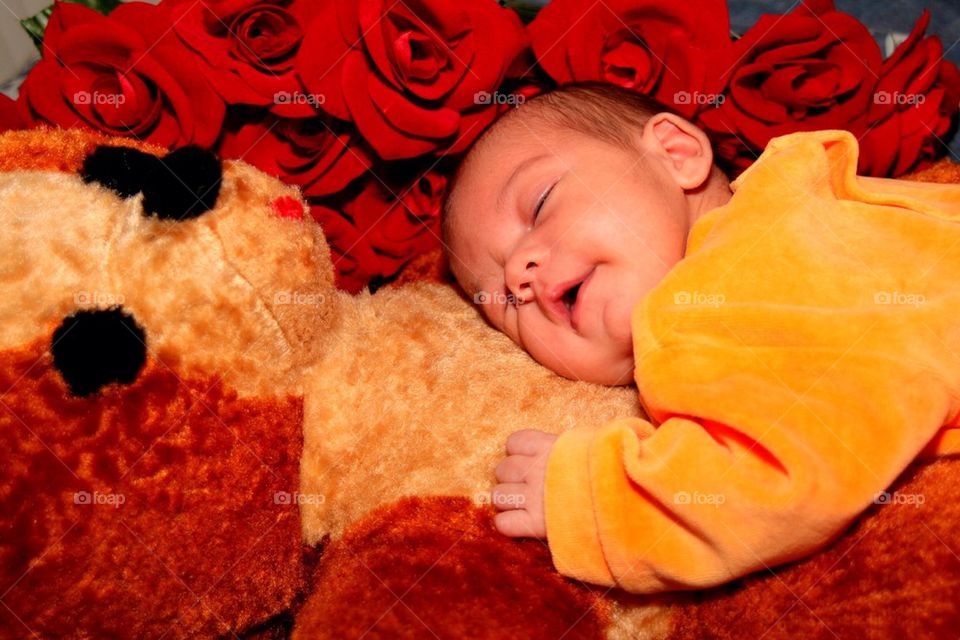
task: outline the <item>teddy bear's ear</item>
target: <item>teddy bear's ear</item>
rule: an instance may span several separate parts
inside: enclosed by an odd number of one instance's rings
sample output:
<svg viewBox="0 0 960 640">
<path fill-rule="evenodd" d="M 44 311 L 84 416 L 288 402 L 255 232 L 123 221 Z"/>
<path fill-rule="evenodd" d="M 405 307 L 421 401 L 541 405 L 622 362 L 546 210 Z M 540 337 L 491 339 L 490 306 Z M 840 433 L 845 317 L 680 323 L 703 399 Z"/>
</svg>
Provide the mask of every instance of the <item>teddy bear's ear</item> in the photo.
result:
<svg viewBox="0 0 960 640">
<path fill-rule="evenodd" d="M 167 151 L 162 147 L 130 138 L 115 138 L 81 129 L 63 129 L 40 126 L 35 128 L 24 130 L 8 131 L 0 135 L 0 172 L 23 171 L 58 171 L 71 174 L 80 172 L 85 161 L 99 145 L 130 147 L 161 157 Z"/>
<path fill-rule="evenodd" d="M 181 221 L 198 217 L 216 206 L 223 178 L 223 168 L 220 159 L 210 151 L 194 146 L 180 148 L 161 158 L 132 148 L 113 146 L 99 146 L 85 159 L 81 172 L 84 182 L 96 182 L 112 190 L 124 198 L 143 192 L 144 213 L 165 220 Z"/>
<path fill-rule="evenodd" d="M 145 180 L 161 168 L 159 159 L 155 156 L 129 147 L 100 145 L 84 161 L 80 174 L 85 183 L 97 183 L 113 191 L 123 198 L 131 197 L 142 191 Z"/>
<path fill-rule="evenodd" d="M 163 170 L 152 172 L 144 185 L 144 209 L 147 214 L 170 220 L 183 220 L 197 217 L 216 207 L 223 176 L 223 169 L 220 159 L 211 151 L 194 146 L 177 149 L 160 160 Z"/>
</svg>

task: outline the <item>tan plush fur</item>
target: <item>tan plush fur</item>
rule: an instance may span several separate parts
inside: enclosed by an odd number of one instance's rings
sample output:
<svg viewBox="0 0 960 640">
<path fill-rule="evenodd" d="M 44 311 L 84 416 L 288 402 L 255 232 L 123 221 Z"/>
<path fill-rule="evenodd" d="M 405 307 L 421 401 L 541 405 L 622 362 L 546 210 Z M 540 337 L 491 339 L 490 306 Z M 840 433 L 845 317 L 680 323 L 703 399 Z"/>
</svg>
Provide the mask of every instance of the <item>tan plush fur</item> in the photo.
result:
<svg viewBox="0 0 960 640">
<path fill-rule="evenodd" d="M 274 395 L 284 390 L 298 391 L 303 365 L 316 358 L 316 338 L 331 321 L 332 306 L 322 301 L 332 289 L 333 275 L 327 244 L 315 223 L 279 219 L 270 208 L 270 201 L 282 196 L 298 197 L 297 192 L 241 162 L 225 163 L 224 182 L 216 210 L 187 223 L 160 220 L 142 215 L 142 195 L 123 200 L 108 190 L 84 184 L 76 173 L 25 171 L 0 174 L 0 205 L 2 209 L 5 258 L 0 265 L 0 349 L 16 346 L 36 337 L 38 328 L 60 320 L 72 310 L 120 303 L 151 329 L 150 350 L 181 353 L 183 367 L 218 372 L 240 392 Z M 17 139 L 35 140 L 40 134 L 12 132 L 5 135 L 6 145 Z M 78 133 L 50 133 L 50 144 Z"/>
<path fill-rule="evenodd" d="M 277 219 L 269 204 L 279 197 L 300 197 L 295 191 L 239 162 L 225 162 L 223 184 L 216 208 L 195 219 L 177 223 L 143 215 L 141 196 L 124 199 L 97 184 L 85 184 L 76 173 L 96 144 L 116 141 L 76 131 L 49 130 L 9 133 L 0 138 L 0 211 L 4 224 L 5 259 L 0 263 L 0 351 L 41 348 L 61 319 L 80 310 L 121 306 L 145 328 L 148 353 L 179 380 L 208 375 L 244 398 L 303 397 L 307 415 L 301 423 L 283 425 L 302 432 L 306 448 L 301 470 L 303 538 L 310 543 L 341 534 L 364 515 L 403 496 L 464 495 L 480 518 L 490 519 L 484 500 L 507 433 L 525 426 L 557 431 L 639 411 L 634 390 L 573 383 L 547 372 L 503 336 L 486 326 L 470 303 L 451 288 L 423 283 L 355 297 L 333 290 L 330 256 L 320 228 L 313 221 Z M 191 626 L 180 628 L 147 618 L 131 627 L 148 636 L 160 628 L 174 637 L 213 627 L 224 633 L 231 627 L 211 602 Z M 190 455 L 190 441 L 178 440 L 179 454 L 162 470 L 168 487 L 188 492 L 197 490 L 181 468 Z M 202 503 L 177 518 L 193 527 L 209 526 L 214 540 L 225 523 Z M 197 449 L 209 484 L 218 482 L 236 462 Z M 88 532 L 90 539 L 123 536 L 122 524 L 107 517 Z M 117 568 L 123 570 L 141 548 L 135 541 L 117 551 Z M 193 545 L 180 547 L 198 560 L 211 554 L 197 535 Z M 57 627 L 44 612 L 26 623 L 56 634 Z M 19 517 L 30 517 L 13 489 L 4 498 Z M 167 580 L 175 592 L 185 575 L 159 580 L 154 597 L 164 597 Z M 29 481 L 29 466 L 12 466 L 6 472 L 28 477 L 7 477 L 5 483 Z M 221 418 L 241 449 L 249 448 L 235 422 Z M 139 592 L 151 611 L 161 612 L 173 606 Z M 47 408 L 53 419 L 46 439 L 59 438 L 55 409 Z M 94 611 L 86 611 L 92 632 L 104 632 Z M 37 558 L 58 541 L 53 536 L 41 539 Z M 121 454 L 101 445 L 97 454 L 107 460 Z M 253 550 L 223 548 L 224 560 Z M 253 499 L 248 489 L 240 484 L 234 499 Z M 242 580 L 246 565 L 233 563 L 230 572 Z M 261 453 L 245 461 L 268 465 L 273 462 Z M 289 599 L 289 581 L 281 594 L 264 602 Z M 540 553 L 540 571 L 550 572 L 549 559 Z M 32 591 L 22 582 L 19 594 L 28 603 Z M 168 433 L 179 434 L 179 420 L 173 415 Z M 260 510 L 283 507 L 259 504 L 250 506 L 250 515 Z M 86 536 L 72 545 L 82 555 Z M 55 459 L 82 454 L 60 450 Z M 63 514 L 65 531 L 70 523 L 70 512 Z M 58 375 L 47 363 L 44 375 Z M 96 473 L 86 481 L 98 488 Z"/>
</svg>

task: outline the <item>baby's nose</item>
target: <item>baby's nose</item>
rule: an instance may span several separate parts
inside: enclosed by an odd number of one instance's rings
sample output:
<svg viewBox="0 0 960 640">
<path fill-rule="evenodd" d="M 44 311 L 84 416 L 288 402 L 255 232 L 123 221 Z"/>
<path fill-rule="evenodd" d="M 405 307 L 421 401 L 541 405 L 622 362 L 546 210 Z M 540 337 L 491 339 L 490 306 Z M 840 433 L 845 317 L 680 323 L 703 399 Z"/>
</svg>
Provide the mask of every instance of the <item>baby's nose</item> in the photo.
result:
<svg viewBox="0 0 960 640">
<path fill-rule="evenodd" d="M 523 304 L 530 302 L 535 298 L 535 292 L 533 287 L 534 275 L 534 271 L 537 265 L 532 261 L 528 261 L 523 269 L 519 271 L 513 278 L 508 274 L 507 286 L 516 303 Z"/>
</svg>

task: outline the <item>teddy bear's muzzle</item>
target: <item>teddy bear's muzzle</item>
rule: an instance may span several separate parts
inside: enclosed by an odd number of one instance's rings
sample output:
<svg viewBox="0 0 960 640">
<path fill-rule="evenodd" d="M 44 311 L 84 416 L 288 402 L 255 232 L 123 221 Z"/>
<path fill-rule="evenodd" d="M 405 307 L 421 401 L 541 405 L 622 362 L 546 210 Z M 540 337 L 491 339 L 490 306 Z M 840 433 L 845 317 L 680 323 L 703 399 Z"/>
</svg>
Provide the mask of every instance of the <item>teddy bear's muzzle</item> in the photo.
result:
<svg viewBox="0 0 960 640">
<path fill-rule="evenodd" d="M 149 344 L 151 328 L 147 322 L 145 340 L 136 338 L 136 318 L 118 308 L 74 312 L 57 327 L 59 342 L 49 334 L 19 348 L 0 349 L 0 545 L 0 638 L 168 638 L 222 637 L 264 621 L 287 608 L 304 585 L 299 505 L 297 497 L 304 410 L 299 397 L 241 397 L 223 382 L 221 373 L 186 368 L 176 353 L 152 345 L 131 381 L 104 382 L 109 377 L 121 378 L 135 370 L 137 345 Z M 93 390 L 93 380 L 104 385 L 81 396 L 76 390 Z M 61 369 L 63 357 L 72 366 Z"/>
</svg>

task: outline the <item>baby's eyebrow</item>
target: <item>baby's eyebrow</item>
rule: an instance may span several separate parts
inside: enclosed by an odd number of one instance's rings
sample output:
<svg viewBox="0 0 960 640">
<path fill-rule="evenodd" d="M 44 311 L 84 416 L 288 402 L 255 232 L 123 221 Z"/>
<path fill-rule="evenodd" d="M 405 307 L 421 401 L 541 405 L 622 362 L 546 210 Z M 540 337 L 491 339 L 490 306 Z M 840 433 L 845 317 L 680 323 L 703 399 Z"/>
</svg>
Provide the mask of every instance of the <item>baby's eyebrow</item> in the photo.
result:
<svg viewBox="0 0 960 640">
<path fill-rule="evenodd" d="M 501 212 L 504 208 L 506 196 L 515 188 L 515 183 L 520 175 L 544 159 L 550 157 L 551 154 L 543 153 L 535 156 L 527 160 L 520 162 L 505 182 L 503 187 L 498 195 L 496 202 L 496 211 Z"/>
</svg>

